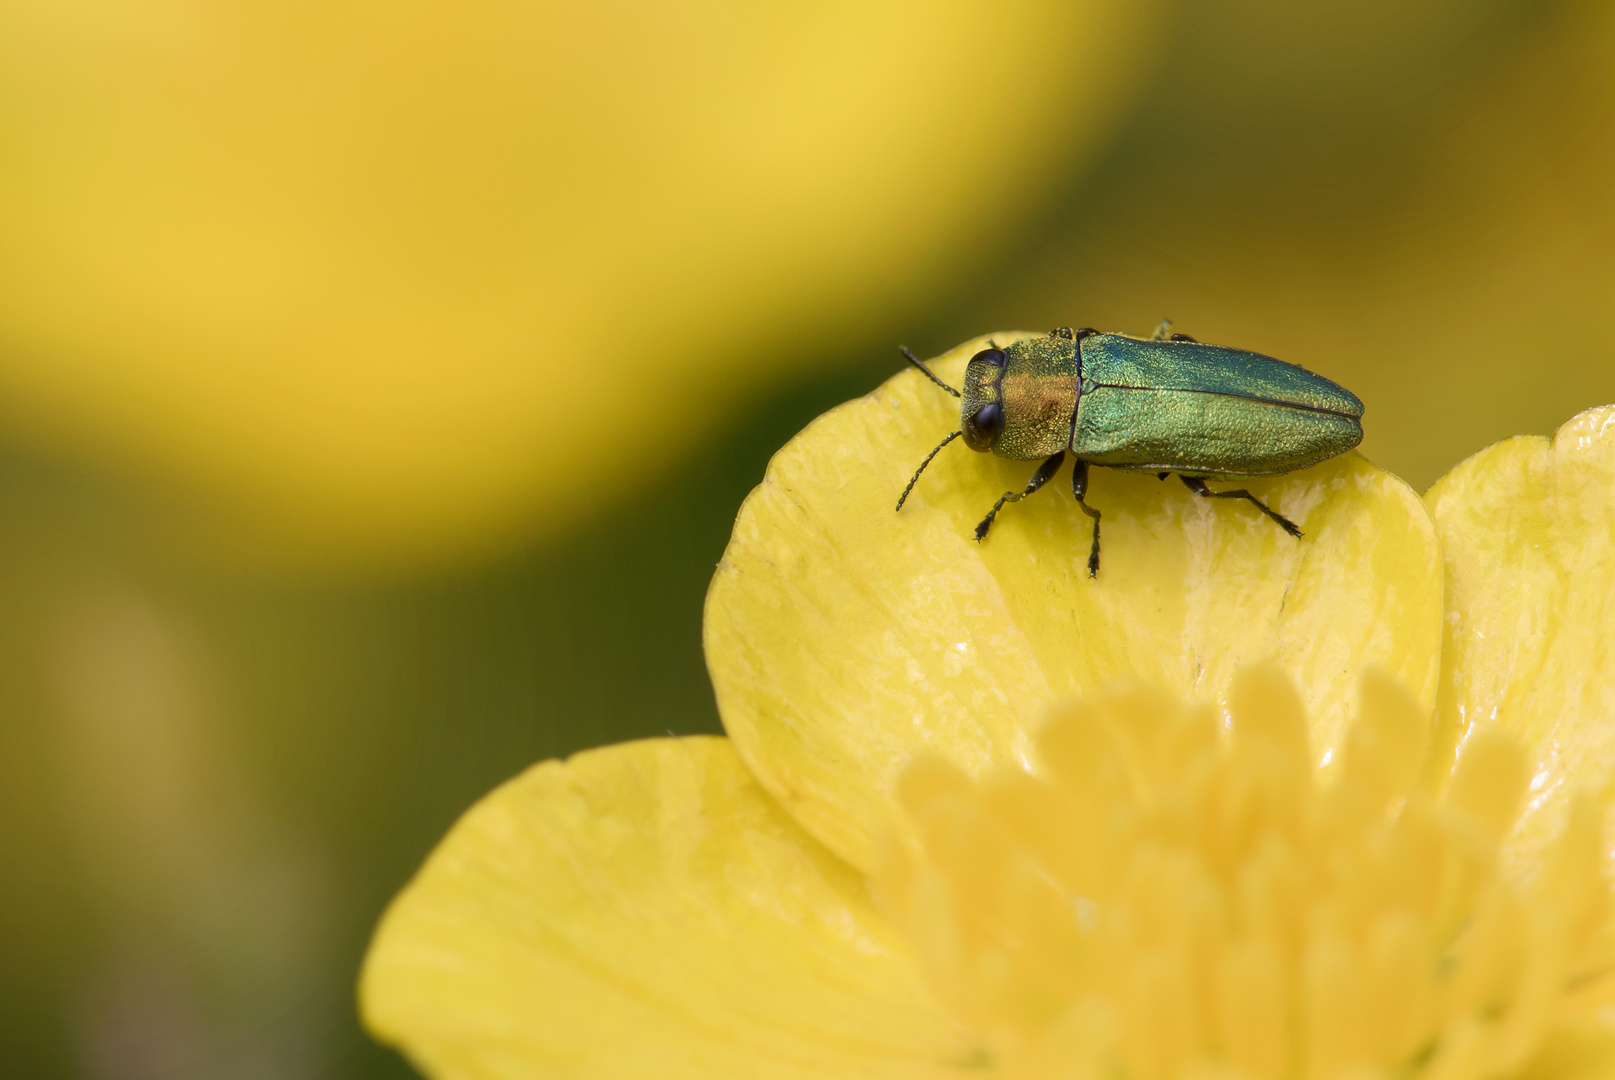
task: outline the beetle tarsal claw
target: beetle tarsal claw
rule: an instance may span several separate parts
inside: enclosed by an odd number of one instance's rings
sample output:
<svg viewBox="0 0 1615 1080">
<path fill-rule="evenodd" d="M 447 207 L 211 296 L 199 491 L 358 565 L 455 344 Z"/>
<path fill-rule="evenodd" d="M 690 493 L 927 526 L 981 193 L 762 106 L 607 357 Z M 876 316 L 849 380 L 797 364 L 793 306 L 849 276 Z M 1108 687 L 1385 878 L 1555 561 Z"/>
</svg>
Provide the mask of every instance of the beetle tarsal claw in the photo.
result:
<svg viewBox="0 0 1615 1080">
<path fill-rule="evenodd" d="M 1009 502 L 1017 502 L 1026 496 L 1022 493 L 1011 491 L 1006 493 L 997 501 L 984 518 L 976 527 L 974 535 L 978 543 L 985 539 L 997 515 L 1004 505 Z"/>
<path fill-rule="evenodd" d="M 1270 508 L 1247 490 L 1241 489 L 1219 492 L 1213 492 L 1207 487 L 1204 478 L 1181 476 L 1182 481 L 1190 490 L 1203 497 L 1229 499 L 1243 499 L 1249 501 L 1290 535 L 1299 539 L 1304 535 L 1296 524 Z"/>
</svg>

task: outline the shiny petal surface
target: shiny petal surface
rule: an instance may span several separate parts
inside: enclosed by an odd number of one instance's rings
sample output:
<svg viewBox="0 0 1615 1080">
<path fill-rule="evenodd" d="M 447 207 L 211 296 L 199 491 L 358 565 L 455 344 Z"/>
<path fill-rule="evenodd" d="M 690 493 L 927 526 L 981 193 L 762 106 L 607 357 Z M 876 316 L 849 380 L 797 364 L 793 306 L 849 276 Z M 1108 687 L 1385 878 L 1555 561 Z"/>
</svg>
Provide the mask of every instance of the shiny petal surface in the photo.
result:
<svg viewBox="0 0 1615 1080">
<path fill-rule="evenodd" d="M 807 836 L 755 785 L 725 739 L 692 738 L 624 744 L 537 766 L 489 795 L 460 821 L 388 911 L 367 958 L 359 992 L 367 1026 L 436 1080 L 498 1080 L 521 1077 L 932 1077 L 956 1072 L 965 1041 L 925 995 L 914 966 L 871 908 L 862 877 Z"/>
<path fill-rule="evenodd" d="M 918 461 L 959 421 L 956 401 L 911 371 L 822 417 L 778 453 L 741 513 L 707 599 L 705 629 L 708 662 L 726 728 L 757 778 L 816 836 L 857 865 L 868 867 L 872 843 L 891 811 L 893 782 L 917 753 L 936 754 L 975 774 L 989 765 L 1023 761 L 1043 705 L 1123 676 L 1144 678 L 1171 692 L 1202 700 L 1220 699 L 1236 666 L 1273 657 L 1304 690 L 1316 756 L 1331 755 L 1354 708 L 1358 671 L 1366 663 L 1387 669 L 1428 709 L 1434 706 L 1441 630 L 1441 571 L 1433 524 L 1416 494 L 1354 453 L 1286 477 L 1211 487 L 1245 486 L 1306 531 L 1298 542 L 1244 502 L 1200 499 L 1174 481 L 1094 469 L 1087 501 L 1103 512 L 1102 563 L 1097 581 L 1086 574 L 1090 526 L 1069 495 L 1069 466 L 1037 496 L 1005 508 L 986 543 L 976 544 L 972 530 L 999 493 L 1024 486 L 1036 466 L 949 447 L 933 462 L 901 514 L 892 509 Z M 937 373 L 956 384 L 981 338 L 954 349 L 936 364 Z"/>
<path fill-rule="evenodd" d="M 1447 621 L 1439 704 L 1438 748 L 1444 761 L 1472 733 L 1495 723 L 1526 743 L 1533 766 L 1528 805 L 1514 836 L 1521 851 L 1534 852 L 1558 830 L 1571 790 L 1589 790 L 1607 804 L 1615 771 L 1615 405 L 1577 414 L 1552 437 L 1519 437 L 1499 443 L 1466 460 L 1432 487 L 1426 498 L 1436 518 L 1446 560 Z"/>
</svg>

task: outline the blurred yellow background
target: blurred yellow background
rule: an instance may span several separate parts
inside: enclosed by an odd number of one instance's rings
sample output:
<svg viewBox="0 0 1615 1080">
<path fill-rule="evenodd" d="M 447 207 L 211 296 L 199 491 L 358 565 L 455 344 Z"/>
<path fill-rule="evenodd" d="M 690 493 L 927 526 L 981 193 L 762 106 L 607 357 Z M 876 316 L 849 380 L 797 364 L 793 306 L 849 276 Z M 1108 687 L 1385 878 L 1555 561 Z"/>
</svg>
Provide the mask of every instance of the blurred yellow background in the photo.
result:
<svg viewBox="0 0 1615 1080">
<path fill-rule="evenodd" d="M 0 1074 L 48 1077 L 404 1077 L 408 1068 L 357 1032 L 350 999 L 358 955 L 378 911 L 461 808 L 530 761 L 621 738 L 718 727 L 700 655 L 699 602 L 739 502 L 776 448 L 812 416 L 896 371 L 899 340 L 925 355 L 994 328 L 1078 325 L 1146 333 L 1163 316 L 1199 339 L 1254 348 L 1329 374 L 1367 402 L 1365 453 L 1422 489 L 1469 451 L 1614 399 L 1615 14 L 1607 5 L 1516 0 L 1164 0 L 1160 3 L 619 4 L 301 5 L 162 0 L 136 5 L 0 0 L 0 859 Z"/>
<path fill-rule="evenodd" d="M 787 6 L 724 2 L 373 4 L 149 0 L 135 6 L 88 1 L 0 7 L 1 136 L 8 156 L 0 191 L 0 397 L 15 426 L 53 450 L 94 455 L 188 484 L 244 519 L 226 540 L 360 564 L 416 562 L 571 523 L 579 505 L 624 495 L 636 478 L 660 472 L 714 413 L 744 407 L 789 355 L 758 340 L 804 345 L 935 292 L 967 250 L 1018 224 L 1069 171 L 1135 86 L 1154 22 L 1152 4 L 889 2 Z M 1034 146 L 1028 168 L 1002 168 L 998 147 Z"/>
</svg>

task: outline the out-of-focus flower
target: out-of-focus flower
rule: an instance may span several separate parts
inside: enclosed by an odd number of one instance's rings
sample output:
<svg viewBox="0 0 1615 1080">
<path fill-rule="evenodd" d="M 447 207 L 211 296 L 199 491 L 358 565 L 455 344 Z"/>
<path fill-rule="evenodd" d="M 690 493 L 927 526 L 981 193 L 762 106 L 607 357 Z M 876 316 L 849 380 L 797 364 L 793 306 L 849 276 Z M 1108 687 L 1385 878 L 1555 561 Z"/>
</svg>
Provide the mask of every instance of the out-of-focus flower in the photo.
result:
<svg viewBox="0 0 1615 1080">
<path fill-rule="evenodd" d="M 1615 598 L 1615 408 L 1583 413 L 1549 440 L 1511 440 L 1464 463 L 1431 492 L 1430 505 L 1356 454 L 1251 487 L 1308 534 L 1298 544 L 1263 518 L 1130 475 L 1098 473 L 1088 499 L 1105 512 L 1103 576 L 1088 580 L 1085 520 L 1069 499 L 1047 493 L 1010 508 L 981 546 L 969 531 L 995 493 L 1023 484 L 1028 467 L 963 452 L 938 458 L 900 516 L 890 508 L 916 462 L 956 420 L 952 399 L 908 372 L 819 420 L 778 454 L 741 514 L 705 612 L 708 658 L 729 738 L 632 743 L 537 766 L 471 810 L 386 915 L 360 989 L 367 1023 L 434 1076 L 947 1076 L 966 1070 L 1037 1076 L 1596 1077 L 1615 1066 L 1615 973 L 1600 827 L 1615 763 L 1604 608 Z M 936 362 L 943 378 L 957 378 L 979 339 Z M 1099 691 L 1125 675 L 1159 690 Z"/>
<path fill-rule="evenodd" d="M 241 0 L 163 0 L 134 7 L 10 3 L 0 14 L 0 402 L 13 432 L 207 490 L 248 516 L 254 543 L 376 563 L 446 553 L 520 529 L 554 525 L 664 461 L 816 335 L 935 289 L 964 250 L 1012 220 L 1074 165 L 1130 90 L 1153 25 L 1152 6 L 1049 2 L 778 5 L 478 1 L 457 5 L 267 4 Z"/>
</svg>

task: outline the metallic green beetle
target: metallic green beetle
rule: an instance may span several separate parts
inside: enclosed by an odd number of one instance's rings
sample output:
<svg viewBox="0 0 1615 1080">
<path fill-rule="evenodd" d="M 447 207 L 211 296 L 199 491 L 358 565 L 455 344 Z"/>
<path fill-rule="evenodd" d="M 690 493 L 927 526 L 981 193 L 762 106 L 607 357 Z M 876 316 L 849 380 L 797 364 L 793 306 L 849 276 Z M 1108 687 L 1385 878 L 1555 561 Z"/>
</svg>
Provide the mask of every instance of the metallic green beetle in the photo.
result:
<svg viewBox="0 0 1615 1080">
<path fill-rule="evenodd" d="M 1097 576 L 1101 512 L 1085 503 L 1089 465 L 1158 474 L 1161 479 L 1175 472 L 1190 490 L 1204 497 L 1248 500 L 1292 536 L 1301 537 L 1301 529 L 1244 489 L 1214 492 L 1205 485 L 1208 478 L 1273 476 L 1310 466 L 1351 449 L 1361 441 L 1362 401 L 1344 388 L 1303 368 L 1249 351 L 1200 343 L 1183 334 L 1167 335 L 1165 321 L 1151 339 L 1066 328 L 978 352 L 967 366 L 963 393 L 946 384 L 904 347 L 903 355 L 937 384 L 961 399 L 961 425 L 926 456 L 896 504 L 899 511 L 925 468 L 941 449 L 960 436 L 974 450 L 1014 460 L 1045 459 L 1023 491 L 1005 492 L 975 529 L 976 540 L 984 540 L 1001 507 L 1032 494 L 1054 476 L 1069 451 L 1076 458 L 1071 484 L 1078 506 L 1094 521 L 1089 576 Z"/>
</svg>

